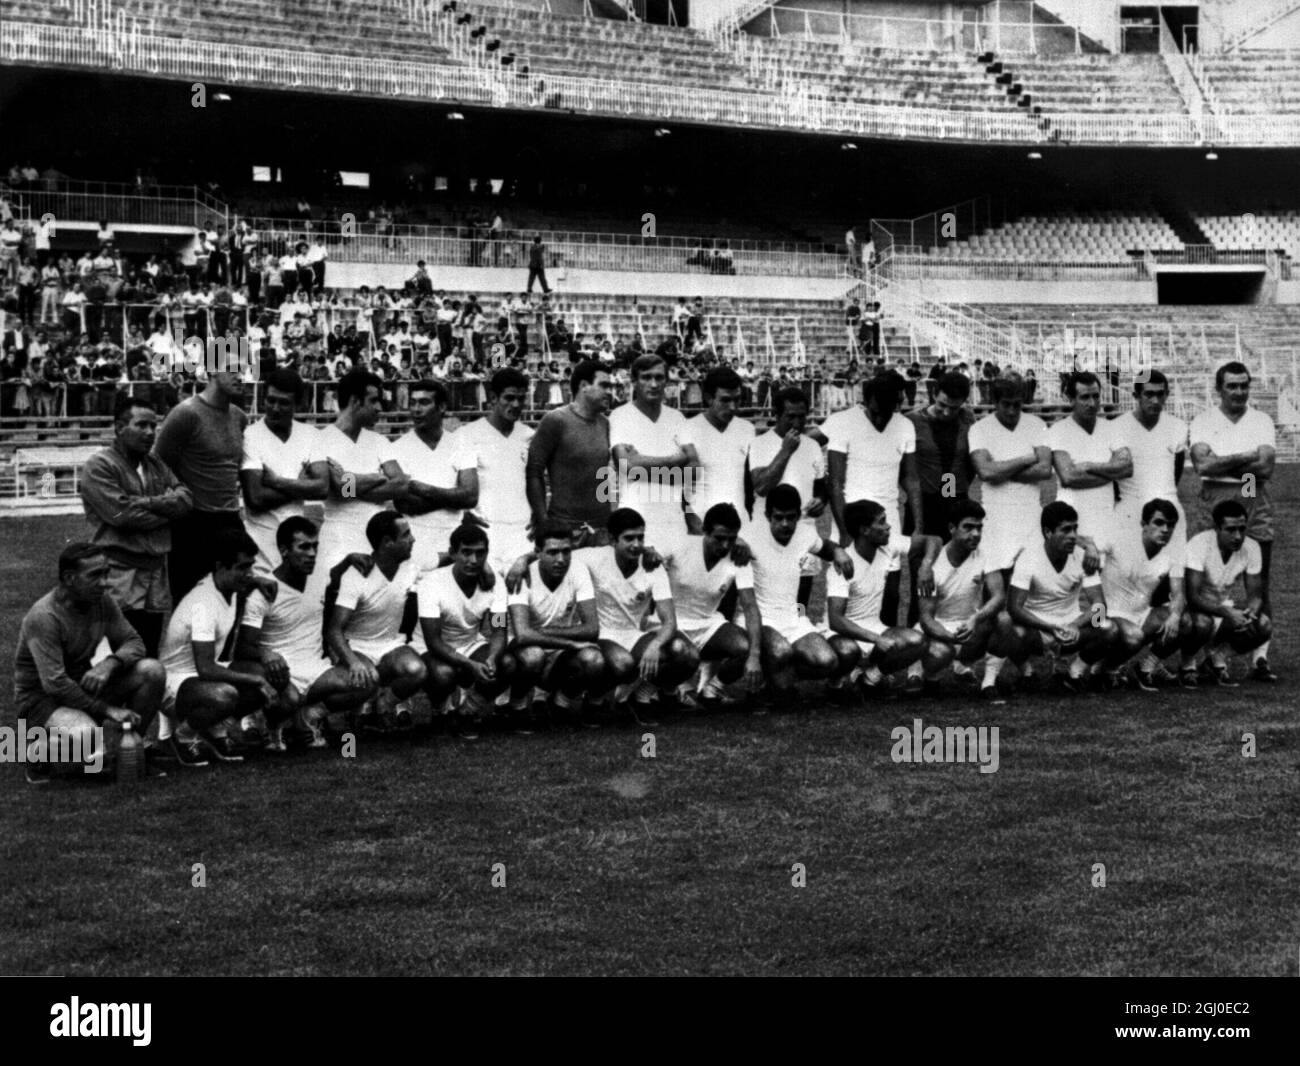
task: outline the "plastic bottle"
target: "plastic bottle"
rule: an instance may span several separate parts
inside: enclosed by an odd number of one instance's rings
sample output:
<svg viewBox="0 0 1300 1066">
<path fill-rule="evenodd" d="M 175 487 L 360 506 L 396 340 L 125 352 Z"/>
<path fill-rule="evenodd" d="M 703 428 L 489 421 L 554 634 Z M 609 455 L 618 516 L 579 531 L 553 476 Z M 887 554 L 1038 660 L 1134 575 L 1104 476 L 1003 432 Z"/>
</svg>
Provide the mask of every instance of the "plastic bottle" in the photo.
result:
<svg viewBox="0 0 1300 1066">
<path fill-rule="evenodd" d="M 134 730 L 130 722 L 123 722 L 116 766 L 116 782 L 136 782 L 145 776 L 145 760 L 144 745 L 140 736 Z"/>
</svg>

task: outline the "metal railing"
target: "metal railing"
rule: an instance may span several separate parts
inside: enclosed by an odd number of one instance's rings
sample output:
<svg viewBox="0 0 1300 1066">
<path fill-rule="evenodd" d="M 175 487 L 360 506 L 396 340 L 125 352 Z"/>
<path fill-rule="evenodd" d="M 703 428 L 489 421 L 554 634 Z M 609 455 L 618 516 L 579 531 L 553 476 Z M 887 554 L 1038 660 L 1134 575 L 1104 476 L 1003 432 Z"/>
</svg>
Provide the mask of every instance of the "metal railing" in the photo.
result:
<svg viewBox="0 0 1300 1066">
<path fill-rule="evenodd" d="M 229 208 L 195 187 L 173 186 L 138 187 L 124 184 L 61 181 L 56 184 L 49 181 L 15 191 L 36 218 L 51 214 L 58 221 L 90 221 L 106 219 L 112 224 L 135 224 L 181 226 L 196 228 L 218 223 L 229 225 Z"/>
<path fill-rule="evenodd" d="M 1006 221 L 1005 206 L 1001 201 L 995 205 L 991 197 L 986 195 L 941 208 L 912 219 L 871 219 L 871 233 L 878 250 L 886 245 L 895 247 L 896 253 L 899 245 L 928 249 L 951 241 L 964 240 Z"/>
<path fill-rule="evenodd" d="M 891 274 L 895 279 L 1044 281 L 1079 280 L 1112 281 L 1146 281 L 1150 276 L 1145 261 L 1138 259 L 1109 260 L 987 257 L 954 259 L 925 255 L 896 253 L 891 260 Z"/>
<path fill-rule="evenodd" d="M 439 64 L 207 42 L 198 50 L 188 41 L 151 34 L 7 21 L 0 25 L 0 59 L 9 64 L 85 68 L 181 80 L 303 89 L 387 98 L 406 98 L 519 109 L 569 112 L 778 129 L 803 129 L 891 138 L 1016 143 L 1195 145 L 1211 138 L 1217 145 L 1292 145 L 1300 141 L 1300 115 L 1219 116 L 1202 132 L 1190 115 L 1067 113 L 1045 117 L 1040 127 L 1021 112 L 963 111 L 905 105 L 852 103 L 813 93 L 777 94 L 642 82 L 549 75 L 525 76 L 509 67 L 467 68 Z"/>
</svg>

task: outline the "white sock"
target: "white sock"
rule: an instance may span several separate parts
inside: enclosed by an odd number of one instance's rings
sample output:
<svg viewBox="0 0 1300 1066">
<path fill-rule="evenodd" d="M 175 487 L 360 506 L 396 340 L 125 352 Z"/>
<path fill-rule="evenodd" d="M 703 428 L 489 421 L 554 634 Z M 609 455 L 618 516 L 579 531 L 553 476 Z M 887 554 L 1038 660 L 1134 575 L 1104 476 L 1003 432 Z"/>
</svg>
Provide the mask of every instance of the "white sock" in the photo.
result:
<svg viewBox="0 0 1300 1066">
<path fill-rule="evenodd" d="M 1212 649 L 1209 654 L 1210 661 L 1213 667 L 1218 668 L 1226 668 L 1226 655 L 1221 649 Z"/>
<path fill-rule="evenodd" d="M 1088 664 L 1085 663 L 1080 656 L 1076 654 L 1072 659 L 1068 668 L 1068 674 L 1073 679 L 1082 679 L 1088 672 Z"/>
<path fill-rule="evenodd" d="M 986 688 L 994 686 L 1006 659 L 989 654 L 986 658 L 985 663 L 984 676 L 982 687 Z"/>
<path fill-rule="evenodd" d="M 171 716 L 165 713 L 161 713 L 158 717 L 158 740 L 160 744 L 165 743 L 176 731 L 176 725 Z"/>
<path fill-rule="evenodd" d="M 884 680 L 884 674 L 874 665 L 869 665 L 863 669 L 863 676 L 868 683 L 874 685 L 881 684 Z"/>
<path fill-rule="evenodd" d="M 698 673 L 698 677 L 697 692 L 704 692 L 709 688 L 716 677 L 717 663 L 710 661 L 702 661 Z"/>
<path fill-rule="evenodd" d="M 924 675 L 924 670 L 921 660 L 909 665 L 907 672 L 908 679 L 915 678 L 922 678 Z"/>
<path fill-rule="evenodd" d="M 1153 671 L 1159 666 L 1160 661 L 1150 648 L 1144 648 L 1140 653 L 1137 660 L 1137 666 L 1144 671 L 1149 672 Z"/>
<path fill-rule="evenodd" d="M 1020 667 L 1020 671 L 1022 678 L 1027 679 L 1032 677 L 1035 675 L 1035 671 L 1032 660 L 1027 659 Z"/>
<path fill-rule="evenodd" d="M 243 717 L 240 721 L 240 725 L 241 729 L 246 731 L 254 729 L 257 725 L 257 719 L 255 714 L 250 714 Z"/>
<path fill-rule="evenodd" d="M 955 677 L 962 678 L 974 675 L 974 670 L 969 666 L 959 660 L 955 660 L 952 666 L 952 670 Z"/>
<path fill-rule="evenodd" d="M 631 681 L 619 684 L 615 689 L 613 695 L 615 702 L 623 702 L 627 700 L 636 689 L 638 685 L 638 681 Z"/>
<path fill-rule="evenodd" d="M 1267 659 L 1271 640 L 1265 642 L 1252 652 L 1253 658 L 1253 662 L 1257 662 L 1263 659 Z"/>
</svg>

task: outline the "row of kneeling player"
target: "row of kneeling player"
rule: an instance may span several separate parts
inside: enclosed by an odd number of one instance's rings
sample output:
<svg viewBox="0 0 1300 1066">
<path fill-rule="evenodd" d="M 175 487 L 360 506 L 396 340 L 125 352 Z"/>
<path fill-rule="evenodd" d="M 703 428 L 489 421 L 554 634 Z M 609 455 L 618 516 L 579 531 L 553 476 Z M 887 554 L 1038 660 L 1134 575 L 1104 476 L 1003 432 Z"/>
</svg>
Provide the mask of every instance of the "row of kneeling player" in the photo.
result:
<svg viewBox="0 0 1300 1066">
<path fill-rule="evenodd" d="M 434 569 L 417 569 L 409 520 L 393 511 L 379 512 L 367 524 L 370 554 L 349 556 L 330 573 L 323 600 L 307 593 L 318 550 L 318 527 L 304 516 L 289 517 L 276 531 L 281 563 L 268 578 L 252 570 L 258 547 L 240 531 L 218 530 L 212 571 L 182 599 L 169 621 L 159 661 L 145 658 L 142 643 L 108 593 L 106 562 L 93 544 L 72 545 L 59 556 L 59 585 L 31 608 L 22 624 L 14 672 L 19 716 L 38 726 L 57 710 L 144 730 L 161 707 L 156 753 L 189 765 L 240 760 L 250 747 L 284 752 L 287 732 L 311 747 L 327 746 L 326 729 L 400 731 L 413 728 L 412 699 L 423 691 L 441 721 L 467 736 L 488 720 L 522 733 L 558 719 L 594 726 L 620 712 L 646 723 L 663 703 L 686 712 L 743 701 L 756 711 L 784 700 L 798 680 L 826 681 L 832 701 L 852 691 L 876 699 L 892 690 L 933 691 L 946 669 L 988 701 L 1001 702 L 1009 687 L 1000 683 L 1008 659 L 1023 681 L 1035 656 L 1062 657 L 1069 667 L 1051 681 L 1065 691 L 1126 684 L 1148 691 L 1175 677 L 1161 662 L 1176 655 L 1179 685 L 1234 685 L 1225 655 L 1250 651 L 1271 637 L 1271 619 L 1261 611 L 1260 549 L 1245 534 L 1247 511 L 1231 499 L 1213 509 L 1214 528 L 1189 539 L 1185 551 L 1170 541 L 1180 515 L 1170 500 L 1147 501 L 1137 526 L 1102 544 L 1078 535 L 1076 510 L 1060 501 L 1041 509 L 1041 541 L 1022 550 L 1005 571 L 988 566 L 980 546 L 985 512 L 974 500 L 954 500 L 947 515 L 951 539 L 895 535 L 881 506 L 860 500 L 845 509 L 851 542 L 840 548 L 802 523 L 799 492 L 783 484 L 766 496 L 764 516 L 746 527 L 731 504 L 717 504 L 703 516 L 703 534 L 647 546 L 641 514 L 625 507 L 609 515 L 609 546 L 573 549 L 573 529 L 550 521 L 533 530 L 534 549 L 501 575 L 489 568 L 490 530 L 469 521 L 454 530 Z M 912 628 L 888 626 L 880 619 L 887 589 L 907 559 L 918 563 L 921 620 Z M 813 560 L 828 562 L 826 628 L 813 623 L 799 604 L 799 587 Z M 112 654 L 91 666 L 96 649 L 106 639 Z"/>
</svg>

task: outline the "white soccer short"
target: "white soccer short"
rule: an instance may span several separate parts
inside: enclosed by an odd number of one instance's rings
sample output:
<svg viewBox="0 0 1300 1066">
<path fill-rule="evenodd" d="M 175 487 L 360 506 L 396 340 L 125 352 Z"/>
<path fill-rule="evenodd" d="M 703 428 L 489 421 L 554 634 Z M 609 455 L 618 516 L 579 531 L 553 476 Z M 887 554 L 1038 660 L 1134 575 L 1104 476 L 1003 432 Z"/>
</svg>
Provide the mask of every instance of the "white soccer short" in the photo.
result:
<svg viewBox="0 0 1300 1066">
<path fill-rule="evenodd" d="M 646 635 L 648 631 L 631 629 L 607 630 L 601 629 L 600 636 L 601 641 L 610 641 L 617 644 L 631 654 L 637 643 Z"/>
<path fill-rule="evenodd" d="M 775 630 L 792 645 L 809 634 L 825 635 L 821 629 L 805 616 L 798 616 L 794 619 L 778 626 L 765 621 L 764 625 Z"/>
<path fill-rule="evenodd" d="M 300 695 L 305 696 L 313 683 L 321 677 L 323 673 L 332 668 L 333 664 L 329 659 L 322 656 L 316 659 L 306 658 L 295 660 L 286 660 L 289 669 L 291 682 L 297 690 Z"/>
<path fill-rule="evenodd" d="M 705 646 L 727 621 L 721 614 L 714 614 L 709 620 L 701 624 L 684 623 L 679 620 L 678 632 L 692 643 L 697 650 L 702 652 Z"/>
</svg>

